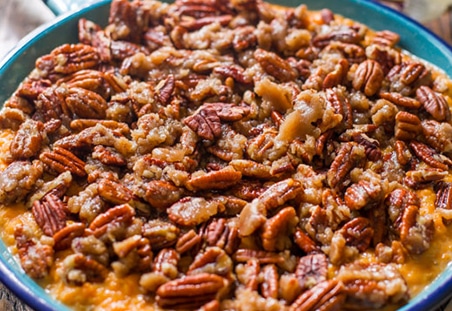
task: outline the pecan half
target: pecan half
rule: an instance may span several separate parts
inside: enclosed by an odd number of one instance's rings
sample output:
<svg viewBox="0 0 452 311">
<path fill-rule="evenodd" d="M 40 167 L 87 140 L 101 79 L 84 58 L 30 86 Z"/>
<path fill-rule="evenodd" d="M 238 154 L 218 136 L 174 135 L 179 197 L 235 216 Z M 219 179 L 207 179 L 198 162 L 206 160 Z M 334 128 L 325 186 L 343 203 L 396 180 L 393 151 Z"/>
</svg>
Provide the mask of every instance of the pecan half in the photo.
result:
<svg viewBox="0 0 452 311">
<path fill-rule="evenodd" d="M 400 240 L 410 253 L 419 254 L 429 248 L 431 240 L 433 236 L 433 221 L 430 219 L 424 219 L 420 222 L 419 207 L 419 199 L 413 191 L 402 189 L 395 189 L 385 200 L 388 210 L 389 218 L 392 224 L 390 227 L 395 235 L 400 237 Z"/>
<path fill-rule="evenodd" d="M 348 43 L 357 44 L 362 39 L 359 33 L 353 29 L 349 27 L 338 27 L 332 29 L 328 32 L 316 35 L 312 40 L 313 45 L 316 47 L 324 48 L 332 42 L 337 41 L 344 43 Z"/>
<path fill-rule="evenodd" d="M 65 103 L 68 109 L 72 113 L 71 117 L 74 118 L 100 119 L 104 119 L 106 116 L 105 112 L 107 108 L 107 103 L 105 99 L 97 93 L 81 88 L 76 87 L 68 88 L 67 94 L 65 94 Z"/>
<path fill-rule="evenodd" d="M 435 202 L 435 206 L 437 209 L 446 210 L 452 210 L 452 183 L 448 182 L 440 182 L 435 185 L 436 197 Z M 444 213 L 443 218 L 443 220 L 446 224 L 450 224 L 452 221 L 448 216 L 448 213 Z"/>
<path fill-rule="evenodd" d="M 359 210 L 371 204 L 376 203 L 381 199 L 382 199 L 383 191 L 380 184 L 373 183 L 365 180 L 361 180 L 357 183 L 353 184 L 345 190 L 344 200 L 346 204 L 350 209 L 355 210 Z"/>
<path fill-rule="evenodd" d="M 108 202 L 112 203 L 116 205 L 123 204 L 129 202 L 133 197 L 133 193 L 128 188 L 118 181 L 106 178 L 102 178 L 98 183 L 98 193 L 100 197 Z"/>
<path fill-rule="evenodd" d="M 200 224 L 209 220 L 213 216 L 220 212 L 224 207 L 221 203 L 215 200 L 207 200 L 202 197 L 186 197 L 171 205 L 167 210 L 168 216 L 170 220 L 179 225 L 186 226 L 191 226 Z"/>
<path fill-rule="evenodd" d="M 285 82 L 293 80 L 297 77 L 297 72 L 292 68 L 288 62 L 276 54 L 259 48 L 254 52 L 254 56 L 257 61 L 261 66 L 265 72 L 274 77 L 282 82 Z"/>
<path fill-rule="evenodd" d="M 343 118 L 342 121 L 346 128 L 351 128 L 353 124 L 353 111 L 350 103 L 346 96 L 340 90 L 336 89 L 328 89 L 324 92 L 326 92 L 326 97 L 328 101 L 333 107 L 336 113 L 340 114 Z"/>
<path fill-rule="evenodd" d="M 452 125 L 446 122 L 439 122 L 432 120 L 423 120 L 422 123 L 423 133 L 428 144 L 439 152 L 443 152 L 447 154 L 452 151 Z"/>
<path fill-rule="evenodd" d="M 240 242 L 239 233 L 235 223 L 229 222 L 224 218 L 218 218 L 210 222 L 203 233 L 203 237 L 206 241 L 207 245 L 212 246 L 216 246 L 221 248 L 225 250 L 227 254 L 231 255 L 238 249 Z"/>
<path fill-rule="evenodd" d="M 429 165 L 435 168 L 441 169 L 447 171 L 450 165 L 452 165 L 452 161 L 448 158 L 438 153 L 432 148 L 424 144 L 417 141 L 413 141 L 409 144 L 412 149 L 417 157 Z"/>
<path fill-rule="evenodd" d="M 225 168 L 217 171 L 213 171 L 203 174 L 195 176 L 190 178 L 186 184 L 186 187 L 190 190 L 203 190 L 224 189 L 228 188 L 234 185 L 241 180 L 242 176 L 241 172 L 235 170 L 231 165 Z"/>
<path fill-rule="evenodd" d="M 363 158 L 363 154 L 360 153 L 359 149 L 356 144 L 352 143 L 345 143 L 342 144 L 327 173 L 327 180 L 330 187 L 335 188 L 337 187 L 340 188 L 344 187 L 348 182 L 347 177 L 349 173 L 354 167 L 358 166 Z"/>
<path fill-rule="evenodd" d="M 84 162 L 71 152 L 63 148 L 54 146 L 53 151 L 44 152 L 40 154 L 40 160 L 45 164 L 53 171 L 58 173 L 62 173 L 68 171 L 77 176 L 82 177 L 86 176 L 85 166 L 85 162 Z"/>
<path fill-rule="evenodd" d="M 131 206 L 127 204 L 122 204 L 109 209 L 109 210 L 96 216 L 89 226 L 89 229 L 93 231 L 94 236 L 99 237 L 106 233 L 109 227 L 114 224 L 120 224 L 126 226 L 130 224 L 135 214 L 135 210 Z"/>
<path fill-rule="evenodd" d="M 226 279 L 215 274 L 207 273 L 203 273 L 199 274 L 191 275 L 168 282 L 159 287 L 156 293 L 156 300 L 158 305 L 163 308 L 167 308 L 196 309 L 216 298 L 228 287 L 228 283 Z"/>
<path fill-rule="evenodd" d="M 382 31 L 377 31 L 374 36 L 372 40 L 372 43 L 381 45 L 386 46 L 393 47 L 398 43 L 400 39 L 400 35 L 394 32 L 388 30 L 384 30 Z"/>
<path fill-rule="evenodd" d="M 317 245 L 315 241 L 310 238 L 307 234 L 300 229 L 299 228 L 295 231 L 294 236 L 294 241 L 298 246 L 301 250 L 308 254 L 320 252 L 321 251 L 319 246 Z"/>
<path fill-rule="evenodd" d="M 395 137 L 400 140 L 409 141 L 415 139 L 422 131 L 421 121 L 418 116 L 412 114 L 405 111 L 399 111 L 394 119 L 396 120 L 395 127 Z"/>
<path fill-rule="evenodd" d="M 151 246 L 153 250 L 159 250 L 163 248 L 169 247 L 175 244 L 178 238 L 180 232 L 179 228 L 170 222 L 159 219 L 150 220 L 143 225 L 142 230 L 142 235 L 149 239 Z"/>
<path fill-rule="evenodd" d="M 290 237 L 293 233 L 298 223 L 298 218 L 296 215 L 295 209 L 292 207 L 286 207 L 281 210 L 274 216 L 266 220 L 266 221 L 263 225 L 261 234 L 262 244 L 264 250 L 269 251 L 281 251 L 285 249 L 289 249 L 291 247 L 292 241 Z"/>
<path fill-rule="evenodd" d="M 192 250 L 198 250 L 200 245 L 202 241 L 202 236 L 198 234 L 197 234 L 195 230 L 192 229 L 187 232 L 183 234 L 177 239 L 177 244 L 176 242 L 175 248 L 178 253 L 183 254 L 188 252 Z"/>
<path fill-rule="evenodd" d="M 80 70 L 92 68 L 99 64 L 99 60 L 100 60 L 95 48 L 84 44 L 65 44 L 52 50 L 50 54 L 43 56 L 36 61 L 36 67 L 40 70 L 48 75 L 51 75 L 55 73 L 70 74 Z"/>
<path fill-rule="evenodd" d="M 44 278 L 48 275 L 50 268 L 53 264 L 54 260 L 54 251 L 51 245 L 44 244 L 34 240 L 30 233 L 22 226 L 17 226 L 14 231 L 14 237 L 15 239 L 19 257 L 22 267 L 29 276 L 36 279 Z"/>
<path fill-rule="evenodd" d="M 241 236 L 246 236 L 250 235 L 261 227 L 266 221 L 267 210 L 271 210 L 282 205 L 286 202 L 297 197 L 303 190 L 300 182 L 289 177 L 288 179 L 278 182 L 272 185 L 257 198 L 250 203 L 246 204 L 242 210 L 239 217 L 239 231 Z"/>
<path fill-rule="evenodd" d="M 327 257 L 322 253 L 317 254 L 312 254 L 304 256 L 300 258 L 295 271 L 295 274 L 300 284 L 304 288 L 309 288 L 324 281 L 326 281 L 327 277 L 328 267 L 328 261 Z"/>
<path fill-rule="evenodd" d="M 263 277 L 264 279 L 260 286 L 262 295 L 265 298 L 270 298 L 277 299 L 279 295 L 279 276 L 278 271 L 276 266 L 272 264 L 268 265 L 266 265 L 262 270 Z"/>
<path fill-rule="evenodd" d="M 440 121 L 450 121 L 451 117 L 450 109 L 446 99 L 443 95 L 434 91 L 428 86 L 420 86 L 416 91 L 416 97 L 425 109 L 435 120 Z"/>
<path fill-rule="evenodd" d="M 221 120 L 226 121 L 238 121 L 247 115 L 250 111 L 248 107 L 225 103 L 208 103 L 202 105 L 195 113 L 184 119 L 184 123 L 194 131 L 203 139 L 212 140 L 221 136 L 222 132 L 221 127 Z"/>
<path fill-rule="evenodd" d="M 119 153 L 112 148 L 103 146 L 102 145 L 98 145 L 94 147 L 92 155 L 93 159 L 99 160 L 102 164 L 122 167 L 126 165 L 127 164 L 127 160 Z"/>
<path fill-rule="evenodd" d="M 360 308 L 365 305 L 373 309 L 380 309 L 391 303 L 404 303 L 408 298 L 408 288 L 406 282 L 400 273 L 396 265 L 392 264 L 386 264 L 374 263 L 370 264 L 354 263 L 342 267 L 338 273 L 338 278 L 344 285 L 344 292 L 347 296 L 346 304 L 352 308 Z M 387 286 L 387 282 L 391 282 L 394 286 L 391 291 Z"/>
<path fill-rule="evenodd" d="M 216 247 L 207 247 L 203 253 L 198 253 L 189 267 L 186 274 L 191 275 L 203 273 L 212 273 L 223 276 L 227 278 L 232 277 L 231 273 L 233 272 L 233 263 L 230 257 L 226 253 L 225 251 L 220 248 Z"/>
<path fill-rule="evenodd" d="M 171 248 L 166 248 L 159 251 L 152 264 L 152 270 L 157 273 L 163 274 L 170 279 L 175 279 L 178 275 L 178 265 L 180 258 L 180 254 L 175 250 Z"/>
<path fill-rule="evenodd" d="M 70 247 L 73 240 L 78 237 L 82 236 L 85 232 L 86 227 L 84 223 L 77 222 L 75 223 L 69 224 L 60 230 L 54 233 L 53 237 L 54 241 L 54 250 L 62 250 L 66 249 Z"/>
<path fill-rule="evenodd" d="M 351 220 L 344 225 L 340 230 L 341 234 L 345 238 L 347 245 L 353 246 L 357 248 L 360 252 L 364 252 L 369 246 L 372 240 L 374 232 L 370 222 L 367 218 L 362 217 L 358 217 Z"/>
<path fill-rule="evenodd" d="M 66 224 L 66 206 L 59 198 L 52 194 L 48 194 L 40 201 L 35 201 L 32 207 L 32 212 L 35 219 L 37 223 L 44 233 L 49 236 L 53 236 L 57 232 L 64 228 Z"/>
<path fill-rule="evenodd" d="M 315 286 L 301 294 L 292 304 L 289 309 L 290 311 L 307 310 L 317 310 L 320 308 L 327 310 L 337 310 L 341 309 L 345 301 L 346 297 L 344 292 L 344 288 L 343 283 L 336 280 L 328 280 L 315 285 Z"/>
<path fill-rule="evenodd" d="M 68 283 L 81 285 L 87 282 L 103 282 L 108 275 L 109 271 L 105 266 L 93 259 L 89 258 L 82 254 L 77 253 L 68 256 L 64 259 L 63 263 L 63 267 L 65 278 Z"/>
<path fill-rule="evenodd" d="M 145 192 L 143 199 L 148 202 L 151 206 L 156 208 L 161 211 L 163 211 L 170 206 L 180 200 L 183 193 L 183 189 L 177 187 L 173 184 L 167 181 L 161 180 L 153 180 L 143 185 Z"/>
<path fill-rule="evenodd" d="M 405 96 L 400 93 L 396 92 L 380 92 L 379 95 L 380 97 L 389 101 L 399 106 L 400 106 L 411 109 L 418 109 L 421 105 L 421 103 L 417 100 L 411 97 L 409 97 Z"/>
<path fill-rule="evenodd" d="M 11 154 L 14 159 L 27 159 L 36 156 L 42 146 L 44 125 L 42 122 L 33 120 L 28 118 L 25 122 L 20 125 L 19 129 L 16 134 L 10 145 L 10 150 Z"/>
<path fill-rule="evenodd" d="M 353 80 L 353 88 L 356 90 L 363 90 L 364 94 L 368 96 L 372 96 L 376 94 L 380 90 L 384 76 L 383 70 L 378 62 L 368 59 L 360 64 L 356 70 L 354 79 Z"/>
</svg>

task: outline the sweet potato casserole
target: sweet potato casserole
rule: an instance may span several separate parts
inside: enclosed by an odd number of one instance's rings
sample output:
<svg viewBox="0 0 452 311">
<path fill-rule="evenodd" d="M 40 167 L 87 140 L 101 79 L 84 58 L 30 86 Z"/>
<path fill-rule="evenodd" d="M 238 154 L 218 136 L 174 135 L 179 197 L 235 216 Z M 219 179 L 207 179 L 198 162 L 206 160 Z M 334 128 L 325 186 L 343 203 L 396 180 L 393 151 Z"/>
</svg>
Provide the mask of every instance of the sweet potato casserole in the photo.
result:
<svg viewBox="0 0 452 311">
<path fill-rule="evenodd" d="M 390 31 L 373 31 L 361 23 L 336 15 L 328 9 L 310 12 L 304 4 L 292 9 L 253 0 L 179 0 L 171 4 L 150 0 L 114 0 L 106 27 L 85 19 L 79 20 L 79 43 L 61 45 L 37 60 L 35 68 L 0 110 L 1 157 L 0 190 L 2 238 L 16 256 L 25 272 L 57 299 L 77 310 L 336 310 L 394 309 L 403 305 L 430 283 L 451 260 L 452 208 L 452 141 L 451 108 L 452 82 L 436 68 L 398 48 L 399 35 Z"/>
</svg>

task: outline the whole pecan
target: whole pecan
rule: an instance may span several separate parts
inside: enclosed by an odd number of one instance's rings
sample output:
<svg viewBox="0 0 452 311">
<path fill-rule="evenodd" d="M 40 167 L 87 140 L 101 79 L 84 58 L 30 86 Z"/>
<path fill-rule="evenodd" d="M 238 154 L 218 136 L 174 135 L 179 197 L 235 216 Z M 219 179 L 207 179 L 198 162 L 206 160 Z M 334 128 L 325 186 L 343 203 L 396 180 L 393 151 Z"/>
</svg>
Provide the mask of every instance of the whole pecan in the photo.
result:
<svg viewBox="0 0 452 311">
<path fill-rule="evenodd" d="M 20 125 L 19 129 L 11 142 L 10 147 L 10 153 L 14 159 L 27 159 L 36 156 L 42 146 L 43 138 L 44 125 L 42 122 L 33 120 L 28 118 L 25 122 Z"/>
<path fill-rule="evenodd" d="M 82 177 L 86 176 L 85 163 L 70 151 L 60 147 L 54 146 L 53 151 L 48 151 L 40 153 L 40 160 L 45 164 L 53 171 L 58 173 L 62 173 L 68 171 L 77 176 Z"/>
<path fill-rule="evenodd" d="M 159 287 L 156 293 L 156 300 L 158 305 L 162 308 L 170 308 L 196 309 L 216 298 L 228 285 L 228 281 L 224 278 L 215 274 L 209 273 L 200 273 L 202 274 L 189 275 L 182 278 L 176 279 L 168 282 Z"/>
<path fill-rule="evenodd" d="M 353 88 L 356 90 L 363 90 L 364 94 L 368 96 L 372 96 L 376 94 L 380 90 L 384 76 L 383 70 L 378 62 L 368 59 L 360 64 L 356 70 L 354 79 L 353 80 Z"/>
<path fill-rule="evenodd" d="M 32 207 L 32 212 L 35 219 L 37 223 L 46 235 L 51 236 L 65 227 L 67 218 L 66 213 L 66 208 L 65 204 L 59 198 L 52 194 L 47 194 L 43 199 L 39 201 L 35 201 Z"/>
<path fill-rule="evenodd" d="M 434 91 L 428 86 L 420 86 L 416 91 L 416 97 L 425 109 L 435 120 L 440 121 L 450 121 L 451 117 L 451 113 L 450 110 L 449 105 L 447 101 L 443 95 Z"/>
<path fill-rule="evenodd" d="M 257 61 L 261 66 L 265 72 L 282 82 L 285 82 L 293 80 L 297 77 L 297 73 L 290 65 L 287 61 L 283 59 L 275 53 L 258 48 L 254 51 L 254 56 Z"/>
<path fill-rule="evenodd" d="M 123 204 L 129 202 L 133 197 L 133 192 L 124 185 L 118 181 L 117 181 L 112 178 L 102 178 L 98 183 L 98 193 L 101 198 L 108 202 L 112 203 L 116 205 Z"/>
<path fill-rule="evenodd" d="M 341 309 L 345 301 L 346 297 L 344 290 L 344 286 L 342 282 L 335 280 L 329 280 L 316 284 L 315 286 L 304 292 L 293 302 L 289 309 L 290 311 L 309 310 L 317 310 L 321 308 L 325 310 L 337 310 Z"/>
</svg>

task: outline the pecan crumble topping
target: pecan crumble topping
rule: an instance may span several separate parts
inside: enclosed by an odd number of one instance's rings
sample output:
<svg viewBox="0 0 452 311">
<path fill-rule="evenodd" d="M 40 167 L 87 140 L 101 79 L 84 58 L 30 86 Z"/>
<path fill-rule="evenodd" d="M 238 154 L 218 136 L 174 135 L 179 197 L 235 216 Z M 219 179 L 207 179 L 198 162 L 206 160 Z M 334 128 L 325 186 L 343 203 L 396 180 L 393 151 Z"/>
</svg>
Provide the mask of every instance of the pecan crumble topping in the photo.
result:
<svg viewBox="0 0 452 311">
<path fill-rule="evenodd" d="M 75 309 L 86 310 L 103 305 L 85 292 L 87 284 L 103 289 L 126 280 L 141 299 L 139 303 L 124 292 L 117 299 L 124 302 L 124 310 L 149 308 L 191 310 L 348 310 L 402 307 L 417 293 L 403 269 L 429 252 L 452 223 L 452 138 L 451 109 L 452 81 L 437 69 L 397 48 L 399 35 L 390 31 L 373 31 L 364 25 L 334 14 L 331 10 L 309 11 L 304 4 L 294 8 L 275 6 L 259 0 L 176 0 L 172 5 L 153 0 L 113 0 L 106 28 L 82 18 L 79 22 L 79 43 L 62 45 L 36 60 L 36 66 L 0 111 L 0 132 L 9 138 L 0 175 L 0 200 L 2 211 L 23 208 L 18 216 L 9 216 L 17 225 L 10 236 L 24 271 L 47 286 L 52 294 Z M 58 294 L 58 285 L 82 293 L 76 301 Z"/>
</svg>

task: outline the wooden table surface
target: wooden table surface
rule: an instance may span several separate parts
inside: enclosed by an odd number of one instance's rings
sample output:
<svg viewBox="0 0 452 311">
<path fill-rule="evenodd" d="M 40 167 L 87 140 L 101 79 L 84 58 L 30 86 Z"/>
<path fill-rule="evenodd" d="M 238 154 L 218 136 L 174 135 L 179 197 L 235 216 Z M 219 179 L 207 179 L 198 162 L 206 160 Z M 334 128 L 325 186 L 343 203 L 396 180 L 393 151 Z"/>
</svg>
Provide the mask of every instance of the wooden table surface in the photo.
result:
<svg viewBox="0 0 452 311">
<path fill-rule="evenodd" d="M 452 11 L 446 13 L 440 18 L 436 20 L 430 22 L 426 24 L 428 28 L 441 37 L 447 42 L 452 45 Z M 0 283 L 0 311 L 33 311 L 33 310 L 16 298 L 14 294 L 9 291 L 4 285 Z M 449 307 L 445 310 L 452 310 L 452 307 Z"/>
</svg>

